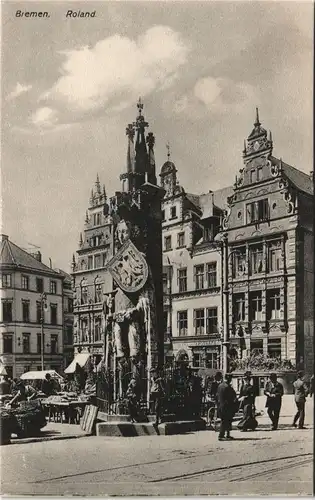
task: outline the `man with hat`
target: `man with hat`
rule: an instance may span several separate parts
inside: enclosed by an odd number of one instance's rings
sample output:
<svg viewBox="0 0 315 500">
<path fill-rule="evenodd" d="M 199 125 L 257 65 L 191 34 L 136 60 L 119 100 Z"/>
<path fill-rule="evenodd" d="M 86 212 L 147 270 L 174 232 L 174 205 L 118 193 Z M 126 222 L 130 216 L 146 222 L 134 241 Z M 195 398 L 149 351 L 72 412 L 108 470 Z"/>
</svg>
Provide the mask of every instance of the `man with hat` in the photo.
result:
<svg viewBox="0 0 315 500">
<path fill-rule="evenodd" d="M 304 429 L 305 411 L 305 406 L 306 398 L 309 392 L 308 387 L 304 379 L 304 373 L 300 370 L 297 375 L 297 380 L 293 383 L 294 391 L 294 395 L 295 403 L 297 408 L 297 412 L 294 417 L 293 422 L 293 427 L 297 427 L 297 421 L 299 421 L 299 426 L 298 424 L 299 429 Z"/>
<path fill-rule="evenodd" d="M 267 412 L 272 424 L 271 430 L 277 430 L 278 426 L 280 412 L 282 401 L 282 397 L 284 392 L 282 384 L 277 381 L 277 377 L 276 373 L 270 373 L 269 380 L 266 384 L 265 388 L 264 393 L 267 397 L 266 404 Z"/>
<path fill-rule="evenodd" d="M 244 381 L 241 387 L 240 392 L 240 398 L 241 406 L 243 410 L 243 417 L 238 426 L 239 429 L 244 432 L 248 430 L 255 430 L 258 424 L 258 423 L 255 417 L 255 397 L 254 388 L 251 382 L 252 375 L 250 371 L 246 371 L 244 374 Z"/>
<path fill-rule="evenodd" d="M 221 420 L 221 423 L 219 435 L 219 441 L 225 440 L 225 434 L 228 441 L 234 438 L 230 436 L 230 430 L 231 432 L 233 418 L 235 414 L 237 407 L 237 396 L 235 391 L 231 385 L 232 377 L 228 372 L 225 376 L 225 381 L 223 381 L 219 384 L 217 393 L 218 409 L 218 415 Z"/>
</svg>

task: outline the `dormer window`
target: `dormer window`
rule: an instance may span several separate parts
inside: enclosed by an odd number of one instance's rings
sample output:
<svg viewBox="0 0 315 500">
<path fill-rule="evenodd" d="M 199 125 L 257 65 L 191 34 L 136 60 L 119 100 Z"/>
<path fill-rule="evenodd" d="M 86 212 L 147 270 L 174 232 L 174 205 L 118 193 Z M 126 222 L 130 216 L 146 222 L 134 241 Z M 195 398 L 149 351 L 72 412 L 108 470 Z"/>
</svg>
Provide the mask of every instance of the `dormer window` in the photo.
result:
<svg viewBox="0 0 315 500">
<path fill-rule="evenodd" d="M 267 220 L 269 216 L 269 208 L 268 199 L 264 199 L 246 205 L 247 219 L 247 223 L 253 223 L 261 221 Z"/>
</svg>

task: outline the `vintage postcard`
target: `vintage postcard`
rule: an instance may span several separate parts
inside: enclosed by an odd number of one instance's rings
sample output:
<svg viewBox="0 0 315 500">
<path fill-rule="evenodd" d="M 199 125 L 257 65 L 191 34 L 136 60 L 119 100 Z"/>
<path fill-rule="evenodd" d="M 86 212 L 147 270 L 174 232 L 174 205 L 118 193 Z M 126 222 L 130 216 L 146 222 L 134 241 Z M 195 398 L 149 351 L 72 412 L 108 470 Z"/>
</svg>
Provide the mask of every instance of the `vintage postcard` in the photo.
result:
<svg viewBox="0 0 315 500">
<path fill-rule="evenodd" d="M 0 347 L 0 409 L 1 495 L 62 496 L 313 496 L 314 289 L 313 69 L 314 7 L 311 1 L 1 1 L 2 50 L 1 152 Z"/>
</svg>

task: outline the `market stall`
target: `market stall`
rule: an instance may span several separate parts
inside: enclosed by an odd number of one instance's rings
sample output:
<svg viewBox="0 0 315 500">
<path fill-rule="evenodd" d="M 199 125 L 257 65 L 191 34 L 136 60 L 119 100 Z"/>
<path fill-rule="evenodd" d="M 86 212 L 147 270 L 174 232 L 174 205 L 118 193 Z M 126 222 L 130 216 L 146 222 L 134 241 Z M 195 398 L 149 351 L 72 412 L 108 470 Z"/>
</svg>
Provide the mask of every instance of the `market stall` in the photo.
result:
<svg viewBox="0 0 315 500">
<path fill-rule="evenodd" d="M 42 405 L 48 410 L 48 421 L 59 422 L 64 423 L 79 424 L 84 411 L 85 407 L 91 403 L 91 399 L 90 396 L 83 394 L 78 395 L 73 392 L 65 392 L 52 395 L 42 401 Z"/>
</svg>

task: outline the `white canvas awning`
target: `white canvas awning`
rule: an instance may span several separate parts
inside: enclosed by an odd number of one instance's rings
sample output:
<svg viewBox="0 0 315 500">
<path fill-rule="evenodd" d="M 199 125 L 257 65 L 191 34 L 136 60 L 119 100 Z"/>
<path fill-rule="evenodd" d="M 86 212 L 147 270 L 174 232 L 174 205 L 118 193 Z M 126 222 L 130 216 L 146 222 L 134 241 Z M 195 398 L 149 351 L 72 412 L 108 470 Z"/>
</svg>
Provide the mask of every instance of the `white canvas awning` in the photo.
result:
<svg viewBox="0 0 315 500">
<path fill-rule="evenodd" d="M 63 377 L 60 375 L 54 370 L 46 370 L 42 371 L 30 371 L 22 374 L 20 378 L 23 380 L 44 380 L 46 375 L 46 374 L 50 374 L 51 378 L 54 379 L 61 381 L 63 380 Z"/>
<path fill-rule="evenodd" d="M 83 368 L 88 360 L 90 356 L 90 353 L 78 353 L 70 364 L 64 371 L 66 374 L 70 374 L 75 372 L 76 364 L 80 364 L 78 365 Z"/>
</svg>

